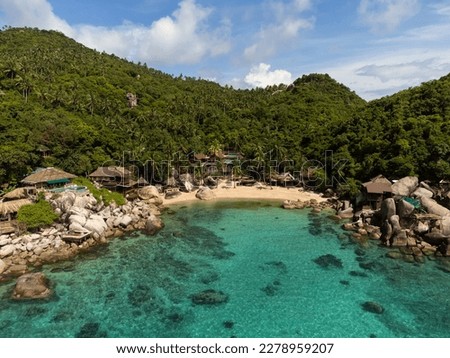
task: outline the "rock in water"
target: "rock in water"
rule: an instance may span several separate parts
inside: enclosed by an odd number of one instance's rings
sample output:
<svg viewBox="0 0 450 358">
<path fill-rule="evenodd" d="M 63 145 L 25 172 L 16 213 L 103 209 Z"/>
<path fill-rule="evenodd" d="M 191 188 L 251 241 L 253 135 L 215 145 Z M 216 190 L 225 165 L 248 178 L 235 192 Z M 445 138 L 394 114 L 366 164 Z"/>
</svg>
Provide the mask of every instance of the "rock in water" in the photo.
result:
<svg viewBox="0 0 450 358">
<path fill-rule="evenodd" d="M 210 289 L 198 293 L 191 296 L 191 299 L 194 304 L 201 305 L 216 305 L 220 304 L 225 303 L 228 301 L 228 295 L 220 291 Z"/>
<path fill-rule="evenodd" d="M 324 268 L 329 268 L 327 267 L 333 266 L 337 268 L 343 268 L 343 265 L 341 260 L 335 256 L 330 254 L 326 254 L 328 255 L 323 255 L 313 260 L 315 263 Z"/>
<path fill-rule="evenodd" d="M 362 303 L 362 307 L 365 311 L 377 314 L 381 314 L 384 312 L 384 308 L 379 304 L 375 302 L 369 301 Z"/>
<path fill-rule="evenodd" d="M 160 218 L 153 214 L 151 214 L 147 220 L 144 232 L 149 235 L 154 235 L 160 230 L 164 227 L 164 224 Z"/>
<path fill-rule="evenodd" d="M 90 322 L 83 325 L 80 330 L 76 335 L 75 337 L 78 338 L 105 338 L 107 337 L 107 333 L 103 331 L 100 331 L 100 324 L 95 322 Z"/>
<path fill-rule="evenodd" d="M 234 326 L 234 322 L 232 321 L 225 321 L 224 323 L 223 321 L 223 326 L 228 329 L 232 329 Z"/>
<path fill-rule="evenodd" d="M 47 298 L 53 293 L 48 286 L 48 280 L 43 273 L 39 272 L 37 273 L 30 273 L 20 276 L 17 280 L 12 296 L 12 298 L 17 300 L 26 299 L 42 299 Z"/>
</svg>

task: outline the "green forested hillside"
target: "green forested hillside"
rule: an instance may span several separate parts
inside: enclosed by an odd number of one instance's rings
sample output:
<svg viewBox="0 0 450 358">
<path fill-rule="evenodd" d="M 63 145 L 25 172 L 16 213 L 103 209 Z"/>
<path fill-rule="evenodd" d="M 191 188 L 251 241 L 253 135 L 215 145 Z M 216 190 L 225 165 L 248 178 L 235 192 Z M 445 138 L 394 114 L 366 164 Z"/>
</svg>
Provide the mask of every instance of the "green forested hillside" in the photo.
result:
<svg viewBox="0 0 450 358">
<path fill-rule="evenodd" d="M 248 158 L 263 160 L 293 160 L 298 170 L 306 160 L 322 160 L 325 150 L 333 150 L 335 158 L 348 160 L 343 174 L 350 178 L 364 180 L 381 172 L 392 177 L 415 173 L 427 178 L 450 176 L 449 104 L 450 96 L 450 76 L 385 98 L 367 103 L 347 88 L 326 75 L 311 74 L 298 79 L 290 86 L 275 86 L 264 89 L 238 90 L 200 79 L 170 76 L 141 64 L 135 64 L 113 56 L 91 50 L 57 32 L 32 29 L 9 29 L 0 32 L 0 182 L 16 182 L 37 166 L 56 166 L 82 176 L 108 160 L 122 160 L 123 156 L 140 161 L 171 159 L 176 153 L 205 152 L 218 148 L 239 150 Z M 129 92 L 138 95 L 138 107 L 129 108 L 126 96 Z"/>
</svg>

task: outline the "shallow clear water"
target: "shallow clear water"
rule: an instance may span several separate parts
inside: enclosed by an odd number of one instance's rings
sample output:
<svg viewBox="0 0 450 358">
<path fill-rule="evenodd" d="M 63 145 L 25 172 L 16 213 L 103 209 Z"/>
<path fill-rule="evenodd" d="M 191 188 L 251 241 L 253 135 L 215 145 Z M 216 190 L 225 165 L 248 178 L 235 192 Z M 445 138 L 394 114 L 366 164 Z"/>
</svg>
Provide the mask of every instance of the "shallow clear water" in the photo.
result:
<svg viewBox="0 0 450 358">
<path fill-rule="evenodd" d="M 295 337 L 450 337 L 450 322 L 448 314 L 450 307 L 448 262 L 441 260 L 428 260 L 423 264 L 412 264 L 385 258 L 386 249 L 378 247 L 372 242 L 362 246 L 349 240 L 335 223 L 324 214 L 313 214 L 306 210 L 287 211 L 267 203 L 220 202 L 216 203 L 197 203 L 171 208 L 164 216 L 166 228 L 153 238 L 140 235 L 117 240 L 73 261 L 46 266 L 42 269 L 54 285 L 55 296 L 51 301 L 31 302 L 14 302 L 9 299 L 14 283 L 0 285 L 0 337 Z M 194 305 L 190 296 L 207 289 L 219 290 L 228 295 L 228 302 L 216 305 Z M 384 308 L 382 315 L 364 311 L 361 305 L 367 301 L 376 302 Z"/>
</svg>

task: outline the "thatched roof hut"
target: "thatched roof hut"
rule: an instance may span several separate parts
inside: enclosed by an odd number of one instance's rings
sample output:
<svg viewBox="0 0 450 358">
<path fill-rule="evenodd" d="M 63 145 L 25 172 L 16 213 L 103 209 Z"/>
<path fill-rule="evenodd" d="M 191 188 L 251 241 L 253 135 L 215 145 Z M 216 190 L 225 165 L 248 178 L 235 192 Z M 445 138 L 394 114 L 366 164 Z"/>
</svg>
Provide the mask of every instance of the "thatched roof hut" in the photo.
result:
<svg viewBox="0 0 450 358">
<path fill-rule="evenodd" d="M 50 185 L 61 184 L 70 182 L 70 179 L 76 178 L 76 175 L 71 174 L 56 168 L 51 167 L 47 168 L 40 168 L 31 174 L 21 181 L 22 183 L 30 185 Z"/>
<path fill-rule="evenodd" d="M 0 203 L 0 216 L 6 216 L 13 213 L 17 213 L 20 208 L 25 205 L 32 204 L 33 202 L 32 200 L 28 199 L 21 199 L 19 200 L 15 200 L 11 201 L 3 202 Z"/>
<path fill-rule="evenodd" d="M 132 173 L 127 169 L 123 167 L 113 166 L 107 167 L 100 167 L 96 169 L 93 173 L 89 174 L 89 177 L 97 182 L 103 186 L 111 188 L 122 189 L 130 188 L 138 184 L 132 178 Z"/>
<path fill-rule="evenodd" d="M 126 178 L 131 176 L 131 172 L 127 169 L 123 167 L 114 166 L 111 166 L 107 167 L 98 167 L 93 173 L 89 174 L 89 177 L 94 178 Z"/>
<path fill-rule="evenodd" d="M 32 187 L 19 187 L 4 195 L 2 198 L 5 201 L 23 199 L 28 198 L 36 193 L 36 188 Z"/>
</svg>

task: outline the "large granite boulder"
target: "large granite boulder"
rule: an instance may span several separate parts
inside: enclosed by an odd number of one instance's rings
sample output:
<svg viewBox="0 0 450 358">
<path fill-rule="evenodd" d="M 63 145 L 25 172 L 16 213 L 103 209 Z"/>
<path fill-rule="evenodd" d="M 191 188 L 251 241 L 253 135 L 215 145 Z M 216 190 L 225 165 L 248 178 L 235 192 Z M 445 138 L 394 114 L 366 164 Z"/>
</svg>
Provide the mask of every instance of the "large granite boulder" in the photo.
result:
<svg viewBox="0 0 450 358">
<path fill-rule="evenodd" d="M 432 198 L 434 194 L 433 193 L 433 192 L 425 188 L 419 187 L 411 195 L 419 198 L 424 197 L 424 196 L 428 198 Z"/>
<path fill-rule="evenodd" d="M 164 198 L 167 199 L 172 199 L 177 197 L 183 194 L 177 189 L 173 190 L 167 189 L 165 192 Z"/>
<path fill-rule="evenodd" d="M 401 179 L 392 185 L 392 188 L 394 195 L 404 196 L 408 196 L 412 194 L 419 184 L 419 180 L 417 177 L 409 176 Z"/>
<path fill-rule="evenodd" d="M 102 217 L 98 215 L 91 215 L 84 226 L 84 228 L 99 235 L 102 235 L 108 228 L 107 224 L 106 223 Z"/>
<path fill-rule="evenodd" d="M 81 225 L 79 226 L 83 226 L 86 224 L 87 220 L 87 219 L 84 215 L 80 215 L 76 214 L 77 215 L 71 215 L 68 220 L 70 224 L 74 224 L 75 223 Z"/>
<path fill-rule="evenodd" d="M 144 232 L 149 235 L 154 235 L 164 227 L 164 224 L 161 219 L 157 216 L 151 213 L 146 222 Z"/>
<path fill-rule="evenodd" d="M 53 200 L 51 200 L 51 203 L 54 209 L 59 209 L 63 213 L 64 213 L 68 212 L 73 205 L 75 201 L 77 196 L 74 192 L 65 192 L 60 194 L 59 194 L 57 198 Z"/>
<path fill-rule="evenodd" d="M 397 202 L 396 209 L 397 213 L 400 218 L 404 218 L 408 217 L 414 212 L 415 208 L 412 204 L 404 200 L 400 200 Z"/>
<path fill-rule="evenodd" d="M 382 221 L 389 220 L 390 217 L 394 215 L 396 215 L 396 207 L 395 202 L 393 198 L 387 198 L 382 202 L 381 209 Z"/>
<path fill-rule="evenodd" d="M 426 209 L 428 213 L 433 214 L 444 217 L 445 216 L 450 216 L 450 210 L 439 204 L 436 201 L 425 196 L 421 196 L 420 199 L 422 206 Z"/>
<path fill-rule="evenodd" d="M 303 202 L 299 200 L 296 201 L 292 200 L 285 200 L 282 205 L 283 208 L 286 209 L 302 209 L 306 207 L 307 206 L 306 202 Z"/>
<path fill-rule="evenodd" d="M 391 239 L 391 246 L 394 247 L 406 247 L 408 243 L 408 237 L 406 231 L 407 230 L 400 230 L 399 232 L 394 235 L 393 236 Z"/>
<path fill-rule="evenodd" d="M 446 235 L 450 236 L 450 216 L 445 216 L 447 217 L 442 218 L 440 225 L 441 232 L 445 235 Z"/>
<path fill-rule="evenodd" d="M 5 235 L 4 237 L 0 237 L 0 247 L 3 246 L 5 246 L 11 243 L 12 240 L 7 236 Z"/>
<path fill-rule="evenodd" d="M 121 217 L 119 225 L 120 226 L 125 228 L 133 222 L 133 218 L 129 215 L 123 215 L 125 216 Z"/>
<path fill-rule="evenodd" d="M 427 183 L 423 181 L 421 182 L 420 182 L 419 186 L 428 190 L 434 193 L 435 193 L 434 189 Z"/>
<path fill-rule="evenodd" d="M 343 219 L 349 219 L 353 218 L 354 212 L 352 207 L 350 207 L 344 210 L 340 210 L 338 213 L 339 217 Z"/>
<path fill-rule="evenodd" d="M 215 196 L 214 191 L 207 187 L 202 187 L 197 191 L 196 196 L 197 198 L 201 200 L 211 200 L 215 198 Z"/>
<path fill-rule="evenodd" d="M 160 195 L 158 189 L 154 186 L 147 186 L 140 188 L 138 191 L 138 195 L 140 199 L 145 200 L 149 200 L 153 198 L 158 198 Z"/>
<path fill-rule="evenodd" d="M 0 259 L 11 255 L 15 252 L 15 246 L 11 244 L 9 244 L 2 247 L 1 246 L 0 253 Z"/>
<path fill-rule="evenodd" d="M 179 179 L 182 184 L 187 192 L 191 192 L 194 188 L 194 183 L 193 185 L 194 180 L 191 175 L 192 174 L 186 173 L 188 174 L 184 174 L 180 175 Z"/>
<path fill-rule="evenodd" d="M 88 230 L 84 228 L 85 227 L 76 222 L 73 222 L 73 223 L 69 225 L 69 231 L 74 232 L 82 233 L 83 232 L 87 232 Z"/>
<path fill-rule="evenodd" d="M 73 215 L 82 217 L 87 218 L 90 216 L 91 212 L 91 211 L 85 208 L 82 208 L 73 206 L 69 209 L 68 213 L 71 217 Z"/>
<path fill-rule="evenodd" d="M 97 201 L 92 195 L 88 194 L 89 195 L 77 195 L 72 206 L 80 208 L 92 209 L 97 205 Z"/>
<path fill-rule="evenodd" d="M 384 243 L 388 242 L 392 238 L 393 232 L 392 226 L 391 225 L 388 220 L 384 220 L 381 227 L 381 238 L 380 238 Z"/>
<path fill-rule="evenodd" d="M 396 234 L 400 232 L 402 228 L 401 227 L 400 222 L 400 218 L 398 215 L 394 215 L 389 218 L 389 221 L 392 226 L 393 232 L 395 234 Z"/>
<path fill-rule="evenodd" d="M 52 293 L 49 287 L 49 283 L 47 279 L 43 273 L 39 272 L 37 273 L 30 273 L 20 276 L 17 280 L 12 296 L 12 298 L 17 300 L 26 299 L 41 299 L 48 298 Z"/>
<path fill-rule="evenodd" d="M 44 251 L 39 254 L 39 260 L 46 263 L 52 263 L 67 260 L 72 257 L 76 254 L 78 249 L 73 249 L 69 247 L 65 247 L 57 251 L 52 250 Z M 37 255 L 36 251 L 35 249 L 35 252 Z"/>
</svg>

